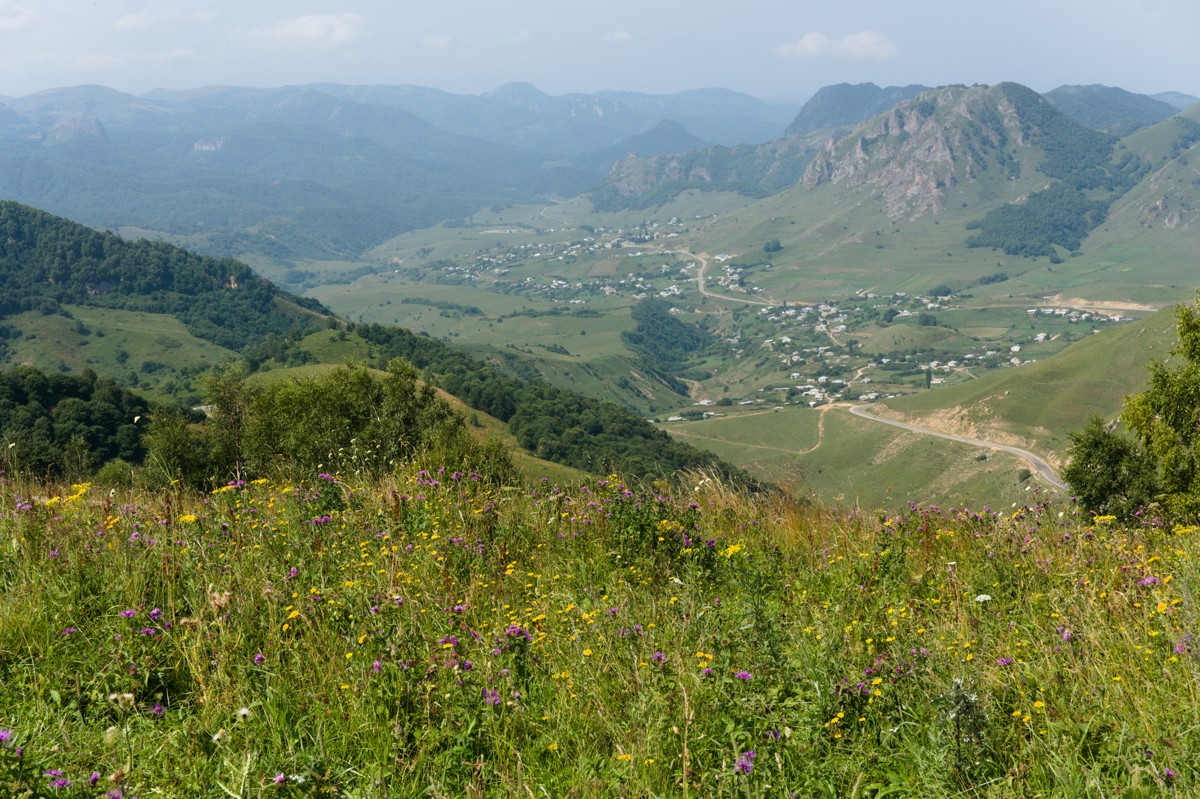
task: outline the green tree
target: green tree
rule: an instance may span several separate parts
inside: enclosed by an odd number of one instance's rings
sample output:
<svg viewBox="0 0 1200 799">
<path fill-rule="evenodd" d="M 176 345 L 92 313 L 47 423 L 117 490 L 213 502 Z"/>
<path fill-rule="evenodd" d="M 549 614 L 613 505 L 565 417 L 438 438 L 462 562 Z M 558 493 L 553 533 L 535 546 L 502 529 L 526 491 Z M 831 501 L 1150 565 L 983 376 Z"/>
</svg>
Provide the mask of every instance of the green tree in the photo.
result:
<svg viewBox="0 0 1200 799">
<path fill-rule="evenodd" d="M 245 441 L 250 409 L 257 393 L 247 383 L 248 366 L 244 361 L 235 361 L 208 375 L 205 394 L 208 415 L 221 430 L 221 435 L 214 437 L 212 458 L 219 469 L 231 472 L 236 478 L 241 479 L 245 464 Z"/>
<path fill-rule="evenodd" d="M 1171 353 L 1182 360 L 1172 363 L 1153 361 L 1149 367 L 1149 385 L 1144 391 L 1126 398 L 1122 418 L 1130 430 L 1134 432 L 1158 467 L 1158 477 L 1164 508 L 1174 516 L 1189 518 L 1200 516 L 1200 367 L 1200 302 L 1192 305 L 1179 307 L 1176 314 L 1179 342 Z"/>
<path fill-rule="evenodd" d="M 1117 434 L 1098 416 L 1093 416 L 1082 430 L 1070 434 L 1070 462 L 1063 470 L 1062 475 L 1083 508 L 1098 515 L 1113 515 L 1124 521 L 1132 519 L 1138 510 L 1150 505 L 1158 491 L 1155 464 L 1138 442 Z"/>
</svg>

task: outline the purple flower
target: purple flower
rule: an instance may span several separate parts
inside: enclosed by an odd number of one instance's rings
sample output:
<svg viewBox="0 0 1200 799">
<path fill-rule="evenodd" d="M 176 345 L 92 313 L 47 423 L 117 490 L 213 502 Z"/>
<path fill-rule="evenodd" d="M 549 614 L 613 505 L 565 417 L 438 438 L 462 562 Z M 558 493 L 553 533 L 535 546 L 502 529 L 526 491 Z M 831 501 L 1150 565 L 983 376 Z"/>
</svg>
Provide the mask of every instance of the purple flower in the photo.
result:
<svg viewBox="0 0 1200 799">
<path fill-rule="evenodd" d="M 278 785 L 282 784 L 286 782 L 287 778 L 285 774 L 281 772 L 276 775 L 273 779 L 274 784 Z"/>
<path fill-rule="evenodd" d="M 136 609 L 127 609 L 122 611 L 120 615 L 124 618 L 133 618 L 137 613 Z"/>
<path fill-rule="evenodd" d="M 381 661 L 377 660 L 372 662 L 371 671 L 374 674 L 380 674 L 382 667 Z"/>
<path fill-rule="evenodd" d="M 9 743 L 13 738 L 13 734 L 12 730 L 6 729 L 0 729 L 0 743 L 4 743 L 10 746 L 12 745 Z"/>
<path fill-rule="evenodd" d="M 1163 776 L 1164 781 L 1169 784 L 1174 782 L 1179 776 L 1177 772 L 1168 767 L 1164 767 Z"/>
<path fill-rule="evenodd" d="M 712 668 L 706 667 L 701 671 L 701 675 L 706 677 L 711 676 L 714 672 Z"/>
<path fill-rule="evenodd" d="M 501 697 L 497 691 L 484 688 L 482 691 L 483 703 L 486 705 L 492 705 L 497 706 L 502 703 Z"/>
<path fill-rule="evenodd" d="M 752 750 L 747 750 L 741 754 L 735 766 L 735 771 L 745 774 L 751 774 L 754 768 L 753 762 L 756 757 L 756 753 Z"/>
<path fill-rule="evenodd" d="M 165 710 L 164 706 L 156 702 L 151 707 L 150 711 L 155 717 L 160 717 L 164 714 Z"/>
<path fill-rule="evenodd" d="M 254 665 L 262 665 L 266 659 L 264 654 L 260 651 L 254 655 L 253 660 Z"/>
<path fill-rule="evenodd" d="M 140 630 L 141 634 L 145 636 L 154 636 L 158 634 L 158 630 L 154 628 L 144 628 Z"/>
<path fill-rule="evenodd" d="M 100 776 L 99 772 L 94 771 L 89 777 L 88 781 L 90 785 L 95 785 L 99 781 L 101 774 Z"/>
<path fill-rule="evenodd" d="M 1013 658 L 1001 657 L 996 660 L 996 664 L 1000 666 L 1007 666 L 1012 664 L 1015 662 Z"/>
<path fill-rule="evenodd" d="M 651 660 L 652 660 L 660 664 L 664 662 L 666 658 L 665 654 L 661 652 L 656 652 L 651 656 Z"/>
<path fill-rule="evenodd" d="M 150 619 L 156 621 L 162 617 L 163 611 L 159 608 L 155 607 L 148 614 Z"/>
<path fill-rule="evenodd" d="M 742 670 L 744 671 L 739 671 L 733 676 L 737 679 L 744 681 L 752 680 L 753 676 L 750 672 Z"/>
</svg>

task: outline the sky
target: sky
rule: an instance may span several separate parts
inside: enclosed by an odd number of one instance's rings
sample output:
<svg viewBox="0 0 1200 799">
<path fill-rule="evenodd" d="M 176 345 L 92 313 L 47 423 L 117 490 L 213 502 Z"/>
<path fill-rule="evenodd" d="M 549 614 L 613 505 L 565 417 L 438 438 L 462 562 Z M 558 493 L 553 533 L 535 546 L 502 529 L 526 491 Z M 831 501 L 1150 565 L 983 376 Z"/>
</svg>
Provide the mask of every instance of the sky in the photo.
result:
<svg viewBox="0 0 1200 799">
<path fill-rule="evenodd" d="M 322 82 L 350 84 L 415 84 L 475 95 L 511 81 L 530 82 L 548 94 L 618 90 L 666 93 L 709 87 L 729 88 L 769 100 L 801 102 L 825 84 L 872 81 L 880 85 L 1019 82 L 1043 92 L 1064 84 L 1105 84 L 1149 94 L 1170 90 L 1200 96 L 1200 0 L 845 0 L 841 2 L 798 0 L 423 0 L 0 0 L 0 96 L 20 96 L 55 87 L 98 84 L 137 94 L 156 88 L 184 89 L 210 85 L 275 86 Z"/>
</svg>

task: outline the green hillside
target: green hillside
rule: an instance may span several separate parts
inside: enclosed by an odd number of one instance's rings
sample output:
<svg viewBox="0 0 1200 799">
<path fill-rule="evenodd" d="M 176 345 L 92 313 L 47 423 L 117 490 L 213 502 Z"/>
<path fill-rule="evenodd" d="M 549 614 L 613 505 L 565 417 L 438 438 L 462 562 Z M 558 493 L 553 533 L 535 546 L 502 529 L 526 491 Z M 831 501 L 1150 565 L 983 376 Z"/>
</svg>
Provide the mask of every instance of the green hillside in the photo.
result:
<svg viewBox="0 0 1200 799">
<path fill-rule="evenodd" d="M 1113 420 L 1122 407 L 1124 397 L 1141 389 L 1146 378 L 1145 365 L 1155 358 L 1166 358 L 1175 342 L 1175 321 L 1172 310 L 1165 310 L 1143 319 L 1086 338 L 1052 357 L 1012 369 L 999 371 L 971 381 L 883 403 L 897 414 L 937 428 L 1001 442 L 1016 442 L 1060 459 L 1069 443 L 1066 434 L 1082 427 L 1092 414 Z"/>
</svg>

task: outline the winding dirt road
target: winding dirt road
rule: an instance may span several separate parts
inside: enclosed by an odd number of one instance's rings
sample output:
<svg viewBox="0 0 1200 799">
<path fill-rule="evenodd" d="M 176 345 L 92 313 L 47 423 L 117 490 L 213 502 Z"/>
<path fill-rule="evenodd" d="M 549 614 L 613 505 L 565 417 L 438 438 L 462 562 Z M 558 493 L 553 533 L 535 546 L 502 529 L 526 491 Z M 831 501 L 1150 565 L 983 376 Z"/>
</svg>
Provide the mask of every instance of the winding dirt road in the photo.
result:
<svg viewBox="0 0 1200 799">
<path fill-rule="evenodd" d="M 979 447 L 1007 452 L 1020 458 L 1029 464 L 1041 479 L 1062 493 L 1070 493 L 1070 488 L 1058 475 L 1052 466 L 1042 458 L 1031 452 L 1015 447 L 947 433 L 874 415 L 865 410 L 872 404 L 849 406 L 850 413 L 859 417 L 905 429 L 910 431 L 939 437 Z"/>
</svg>

